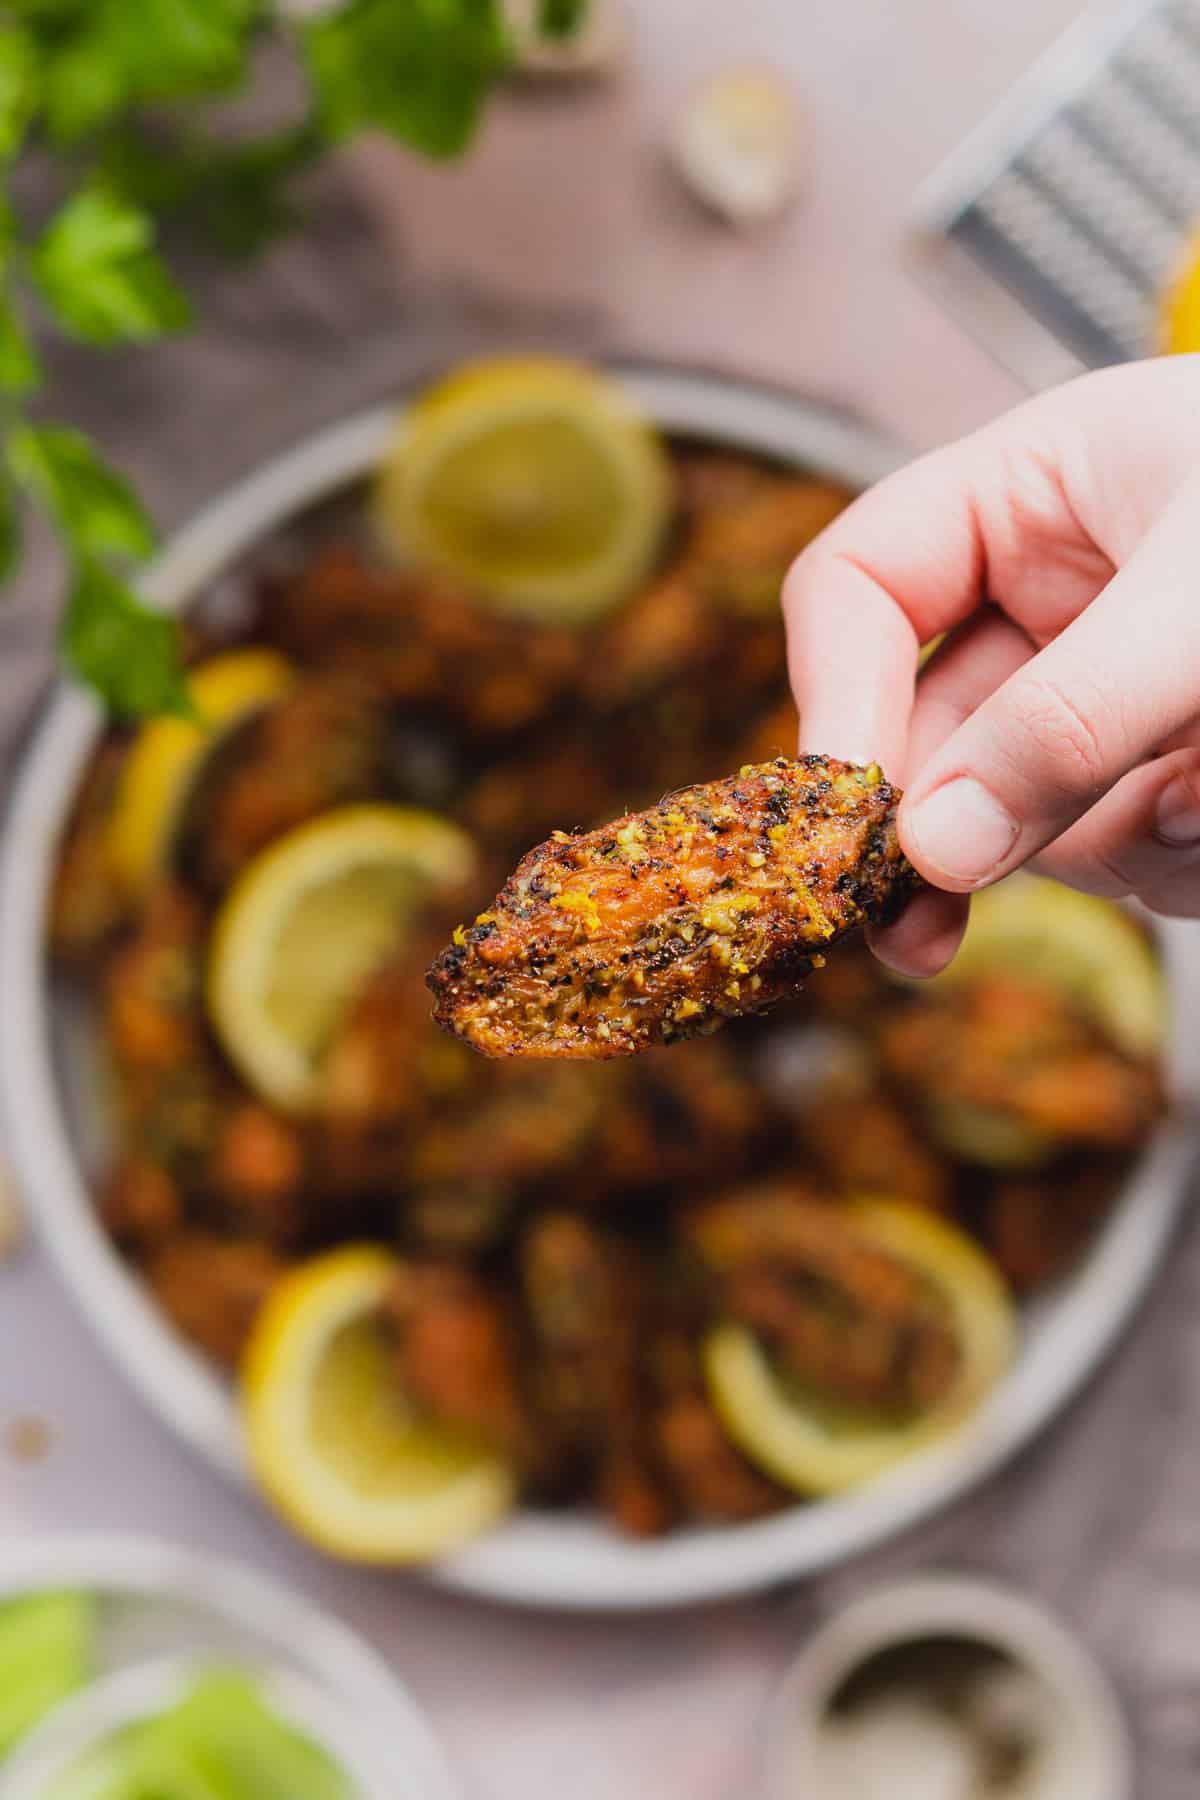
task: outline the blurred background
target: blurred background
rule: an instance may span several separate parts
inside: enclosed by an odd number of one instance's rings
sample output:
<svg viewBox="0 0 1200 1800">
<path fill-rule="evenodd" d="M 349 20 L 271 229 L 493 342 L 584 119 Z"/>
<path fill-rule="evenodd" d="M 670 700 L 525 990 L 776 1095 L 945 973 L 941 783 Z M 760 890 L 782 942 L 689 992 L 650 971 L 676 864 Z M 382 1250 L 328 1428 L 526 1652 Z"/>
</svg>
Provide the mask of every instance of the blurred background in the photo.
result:
<svg viewBox="0 0 1200 1800">
<path fill-rule="evenodd" d="M 182 327 L 144 269 L 115 302 L 118 326 L 82 319 L 70 295 L 104 286 L 138 234 L 127 220 L 87 219 L 30 253 L 42 313 L 23 314 L 41 365 L 36 382 L 13 351 L 0 379 L 13 411 L 81 427 L 136 489 L 163 534 L 277 452 L 464 359 L 513 348 L 686 366 L 809 397 L 907 455 L 980 425 L 1041 382 L 1104 359 L 1200 345 L 1186 291 L 1189 228 L 1200 215 L 1200 84 L 1187 86 L 1187 53 L 1200 58 L 1200 15 L 1185 5 L 1082 11 L 1072 0 L 912 0 L 903 7 L 819 7 L 790 0 L 632 0 L 610 9 L 593 0 L 594 16 L 530 56 L 576 58 L 588 67 L 480 78 L 480 120 L 452 155 L 429 153 L 378 128 L 387 62 L 344 128 L 333 117 L 342 46 L 326 44 L 328 145 L 296 162 L 297 222 L 249 260 L 212 250 L 184 207 L 163 223 L 158 247 L 194 312 Z M 172 1437 L 110 1365 L 31 1233 L 13 1180 L 0 1284 L 0 1540 L 98 1529 L 179 1539 L 284 1577 L 362 1631 L 425 1707 L 469 1797 L 658 1795 L 701 1800 L 759 1792 L 766 1699 L 817 1619 L 894 1575 L 935 1564 L 1009 1580 L 1051 1604 L 1097 1654 L 1127 1704 L 1147 1800 L 1192 1796 L 1200 1766 L 1200 1480 L 1187 1429 L 1200 1393 L 1200 1251 L 1188 1226 L 1118 1352 L 1054 1431 L 969 1501 L 830 1575 L 699 1608 L 608 1619 L 493 1607 L 406 1578 L 353 1570 L 306 1548 Z M 56 666 L 65 561 L 88 562 L 56 464 L 28 486 L 51 518 L 27 517 L 0 621 L 0 732 L 10 773 Z M 38 233 L 63 202 L 107 50 L 85 42 L 71 77 L 23 102 L 19 34 L 43 9 L 0 6 L 0 70 L 11 67 L 12 193 Z M 284 129 L 297 108 L 296 59 L 269 41 L 256 50 L 246 93 L 217 96 L 211 142 Z M 151 94 L 171 136 L 191 142 L 197 102 Z M 125 155 L 150 206 L 153 139 Z M 296 2 L 289 28 L 317 31 L 335 12 Z M 20 154 L 23 109 L 51 108 Z M 95 652 L 75 636 L 75 669 L 95 676 Z M 123 526 L 101 548 L 135 548 Z M 746 69 L 762 87 L 729 95 Z"/>
</svg>

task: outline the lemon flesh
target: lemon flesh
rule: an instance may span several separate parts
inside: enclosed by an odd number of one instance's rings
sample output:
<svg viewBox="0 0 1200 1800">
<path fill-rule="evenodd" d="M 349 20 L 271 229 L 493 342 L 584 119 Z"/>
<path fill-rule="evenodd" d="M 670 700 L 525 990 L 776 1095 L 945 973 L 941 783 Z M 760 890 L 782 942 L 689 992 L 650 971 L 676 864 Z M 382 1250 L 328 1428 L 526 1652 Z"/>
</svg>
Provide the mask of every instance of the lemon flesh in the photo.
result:
<svg viewBox="0 0 1200 1800">
<path fill-rule="evenodd" d="M 960 1352 L 959 1372 L 953 1390 L 934 1408 L 914 1419 L 897 1423 L 845 1405 L 832 1406 L 802 1393 L 779 1374 L 758 1337 L 737 1323 L 722 1323 L 707 1337 L 703 1363 L 710 1393 L 728 1433 L 749 1459 L 796 1493 L 813 1497 L 837 1494 L 872 1479 L 959 1428 L 1010 1365 L 1015 1343 L 1015 1314 L 1007 1289 L 992 1263 L 961 1231 L 935 1216 L 899 1203 L 874 1199 L 855 1203 L 849 1210 L 854 1226 L 874 1247 L 885 1250 L 920 1273 L 942 1296 Z"/>
<path fill-rule="evenodd" d="M 238 726 L 282 696 L 295 682 L 295 672 L 286 659 L 269 649 L 251 648 L 220 655 L 197 667 L 188 677 L 188 691 L 195 718 L 161 717 L 142 725 L 133 743 L 119 780 L 109 831 L 113 867 L 131 892 L 141 892 L 168 865 L 188 802 L 208 758 Z"/>
<path fill-rule="evenodd" d="M 369 805 L 343 808 L 287 834 L 249 863 L 227 897 L 214 927 L 208 974 L 208 998 L 212 1019 L 226 1052 L 255 1090 L 280 1107 L 300 1111 L 318 1102 L 322 1057 L 346 1008 L 375 968 L 398 947 L 417 908 L 441 888 L 455 888 L 468 878 L 474 861 L 470 841 L 457 828 L 434 815 L 409 808 Z"/>
<path fill-rule="evenodd" d="M 1192 242 L 1185 265 L 1167 293 L 1163 304 L 1161 326 L 1162 349 L 1170 353 L 1200 352 L 1200 234 Z"/>
<path fill-rule="evenodd" d="M 392 1256 L 374 1246 L 356 1246 L 319 1257 L 278 1284 L 259 1316 L 247 1350 L 242 1377 L 243 1424 L 252 1465 L 265 1495 L 304 1537 L 335 1556 L 365 1563 L 393 1564 L 426 1559 L 455 1548 L 495 1523 L 514 1503 L 515 1479 L 505 1463 L 464 1438 L 414 1415 L 404 1402 L 378 1315 L 396 1268 Z"/>
<path fill-rule="evenodd" d="M 585 623 L 621 600 L 642 580 L 655 560 L 670 513 L 671 475 L 665 451 L 655 432 L 634 412 L 618 385 L 584 366 L 548 358 L 512 358 L 479 363 L 445 380 L 410 408 L 379 478 L 374 512 L 383 537 L 403 559 L 436 565 L 479 590 L 497 608 L 519 615 L 571 624 Z"/>
</svg>

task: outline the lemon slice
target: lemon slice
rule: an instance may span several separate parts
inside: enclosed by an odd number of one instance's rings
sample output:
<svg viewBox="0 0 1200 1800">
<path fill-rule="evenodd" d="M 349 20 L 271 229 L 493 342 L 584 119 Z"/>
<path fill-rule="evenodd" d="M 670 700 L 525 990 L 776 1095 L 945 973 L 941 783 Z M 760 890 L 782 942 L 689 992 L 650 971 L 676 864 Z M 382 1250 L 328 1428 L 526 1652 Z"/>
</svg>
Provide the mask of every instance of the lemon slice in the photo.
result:
<svg viewBox="0 0 1200 1800">
<path fill-rule="evenodd" d="M 634 412 L 619 386 L 598 373 L 570 362 L 532 357 L 490 360 L 471 365 L 437 385 L 409 410 L 379 478 L 374 512 L 384 537 L 403 558 L 437 565 L 478 589 L 500 610 L 547 621 L 580 624 L 598 616 L 627 595 L 646 574 L 656 557 L 671 510 L 671 475 L 666 453 L 656 433 Z"/>
<path fill-rule="evenodd" d="M 1064 992 L 1129 1054 L 1138 1057 L 1155 1055 L 1164 1047 L 1169 1014 L 1164 974 L 1151 941 L 1130 915 L 1113 902 L 1083 894 L 1043 878 L 1019 875 L 974 897 L 966 937 L 952 964 L 935 979 L 935 985 L 959 982 L 998 972 Z"/>
<path fill-rule="evenodd" d="M 957 1429 L 1004 1373 L 1012 1358 L 1016 1330 L 1014 1309 L 1002 1279 L 986 1256 L 958 1229 L 922 1210 L 885 1200 L 864 1200 L 853 1204 L 850 1216 L 866 1240 L 918 1271 L 942 1295 L 960 1351 L 959 1373 L 953 1390 L 936 1407 L 912 1421 L 896 1424 L 846 1406 L 828 1407 L 802 1394 L 780 1377 L 762 1345 L 750 1330 L 729 1322 L 716 1327 L 704 1346 L 704 1365 L 710 1392 L 728 1433 L 750 1459 L 792 1490 L 810 1496 L 831 1495 L 859 1485 Z"/>
<path fill-rule="evenodd" d="M 1162 307 L 1161 336 L 1163 350 L 1172 353 L 1200 352 L 1200 234 L 1192 242 L 1184 265 L 1177 278 L 1167 291 Z"/>
<path fill-rule="evenodd" d="M 320 1256 L 279 1281 L 260 1313 L 244 1358 L 241 1387 L 243 1427 L 253 1469 L 265 1495 L 302 1536 L 331 1554 L 363 1563 L 402 1563 L 438 1556 L 486 1530 L 510 1508 L 516 1490 L 512 1473 L 502 1461 L 452 1433 L 423 1421 L 406 1409 L 378 1315 L 397 1266 L 389 1253 L 374 1246 L 351 1246 Z"/>
<path fill-rule="evenodd" d="M 936 1099 L 926 1109 L 926 1119 L 932 1136 L 943 1150 L 965 1162 L 1003 1173 L 1017 1173 L 1039 1167 L 1053 1158 L 1061 1143 L 1053 1135 L 1024 1120 L 987 1105 L 956 1099 Z"/>
<path fill-rule="evenodd" d="M 281 655 L 264 648 L 247 648 L 218 656 L 197 667 L 188 677 L 188 690 L 196 718 L 163 717 L 148 721 L 138 732 L 120 776 L 109 829 L 113 868 L 132 892 L 142 892 L 168 863 L 189 798 L 208 756 L 240 723 L 281 696 L 295 681 L 294 669 Z"/>
<path fill-rule="evenodd" d="M 383 805 L 361 805 L 337 810 L 292 831 L 254 858 L 228 894 L 214 926 L 208 970 L 208 1002 L 213 1022 L 227 1053 L 256 1091 L 281 1107 L 301 1111 L 318 1100 L 322 1056 L 346 1008 L 373 970 L 397 947 L 415 910 L 438 890 L 457 888 L 472 873 L 473 853 L 469 838 L 433 813 Z"/>
</svg>

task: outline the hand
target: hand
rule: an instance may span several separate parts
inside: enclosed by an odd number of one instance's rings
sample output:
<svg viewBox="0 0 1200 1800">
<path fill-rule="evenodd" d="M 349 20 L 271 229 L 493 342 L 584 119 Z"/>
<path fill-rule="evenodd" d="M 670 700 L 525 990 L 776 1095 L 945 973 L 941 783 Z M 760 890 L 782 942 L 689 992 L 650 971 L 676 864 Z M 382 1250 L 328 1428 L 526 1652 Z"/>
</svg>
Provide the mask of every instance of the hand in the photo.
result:
<svg viewBox="0 0 1200 1800">
<path fill-rule="evenodd" d="M 1090 375 L 1024 405 L 978 433 L 916 462 L 861 497 L 799 558 L 784 585 L 790 672 L 801 719 L 801 750 L 879 763 L 906 790 L 898 828 L 905 853 L 932 884 L 896 925 L 871 940 L 884 960 L 909 974 L 932 974 L 950 960 L 964 931 L 969 894 L 1028 862 L 1087 892 L 1115 897 L 1136 894 L 1155 912 L 1200 916 L 1200 354 L 1119 367 Z M 949 634 L 916 683 L 919 647 L 941 633 Z"/>
</svg>

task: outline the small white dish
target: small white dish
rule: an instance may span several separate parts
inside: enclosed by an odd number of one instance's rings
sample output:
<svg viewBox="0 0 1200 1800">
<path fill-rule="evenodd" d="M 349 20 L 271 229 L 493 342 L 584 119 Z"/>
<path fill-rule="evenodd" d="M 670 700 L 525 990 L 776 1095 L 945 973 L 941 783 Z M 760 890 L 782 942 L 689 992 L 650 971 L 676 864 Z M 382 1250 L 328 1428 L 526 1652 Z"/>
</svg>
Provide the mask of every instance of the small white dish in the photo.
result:
<svg viewBox="0 0 1200 1800">
<path fill-rule="evenodd" d="M 45 1588 L 76 1588 L 94 1596 L 99 1614 L 95 1680 L 52 1710 L 0 1767 L 0 1800 L 37 1800 L 47 1781 L 111 1731 L 172 1704 L 202 1669 L 232 1665 L 261 1675 L 268 1700 L 330 1753 L 356 1782 L 363 1800 L 456 1800 L 457 1791 L 436 1740 L 412 1697 L 379 1656 L 344 1624 L 283 1584 L 213 1555 L 150 1540 L 88 1535 L 12 1541 L 0 1549 L 0 1603 Z"/>
<path fill-rule="evenodd" d="M 859 1598 L 821 1625 L 789 1669 L 769 1710 L 764 1753 L 766 1800 L 830 1800 L 818 1777 L 822 1740 L 831 1704 L 850 1678 L 880 1653 L 935 1638 L 961 1639 L 1001 1653 L 1043 1689 L 1055 1747 L 1052 1772 L 1030 1791 L 1037 1800 L 1133 1800 L 1133 1752 L 1122 1708 L 1106 1676 L 1079 1640 L 1060 1621 L 1032 1600 L 990 1582 L 948 1575 L 930 1575 L 897 1584 Z M 905 1773 L 896 1769 L 897 1793 Z"/>
<path fill-rule="evenodd" d="M 1112 1212 L 1071 1277 L 1025 1310 L 1020 1351 L 1008 1376 L 959 1433 L 865 1488 L 746 1524 L 687 1530 L 648 1543 L 624 1538 L 591 1515 L 522 1510 L 498 1529 L 431 1568 L 433 1580 L 467 1593 L 515 1604 L 608 1611 L 675 1607 L 730 1596 L 817 1573 L 914 1525 L 960 1497 L 1024 1448 L 1078 1391 L 1116 1341 L 1146 1293 L 1183 1210 L 1196 1145 L 1187 1122 L 1176 1116 L 1154 1134 Z M 50 977 L 45 928 L 46 903 L 60 838 L 103 721 L 90 697 L 65 684 L 47 708 L 17 780 L 0 858 L 0 1113 L 29 1216 L 78 1306 L 127 1378 L 161 1419 L 210 1464 L 243 1484 L 250 1481 L 233 1395 L 212 1365 L 174 1329 L 108 1239 L 95 1209 L 87 1175 L 102 1160 L 103 1109 L 85 1038 Z M 171 612 L 185 607 L 283 522 L 369 476 L 395 434 L 399 403 L 352 417 L 275 459 L 207 508 L 167 546 L 140 584 L 147 598 Z M 638 406 L 664 430 L 800 465 L 864 489 L 903 461 L 899 451 L 844 415 L 792 395 L 706 374 L 629 366 L 614 371 Z M 1168 1074 L 1180 1098 L 1200 1092 L 1200 935 L 1191 921 L 1156 922 L 1174 1007 Z"/>
</svg>

